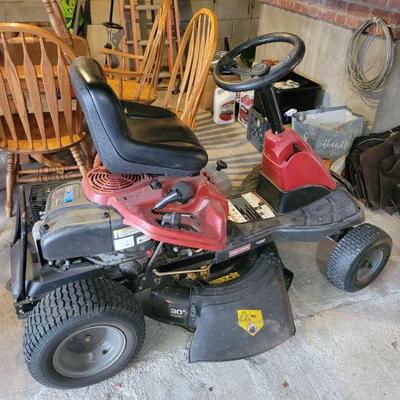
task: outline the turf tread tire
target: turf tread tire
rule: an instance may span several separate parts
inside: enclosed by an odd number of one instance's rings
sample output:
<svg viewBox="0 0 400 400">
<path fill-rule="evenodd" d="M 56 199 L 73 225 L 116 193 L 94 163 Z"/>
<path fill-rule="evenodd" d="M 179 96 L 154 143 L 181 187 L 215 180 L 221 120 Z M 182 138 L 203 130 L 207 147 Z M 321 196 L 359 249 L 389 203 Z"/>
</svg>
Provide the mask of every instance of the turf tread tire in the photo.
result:
<svg viewBox="0 0 400 400">
<path fill-rule="evenodd" d="M 84 322 L 103 315 L 117 315 L 134 322 L 137 336 L 137 343 L 134 353 L 131 358 L 135 357 L 142 347 L 145 336 L 145 323 L 143 313 L 139 304 L 131 291 L 121 285 L 110 280 L 100 278 L 73 282 L 60 287 L 49 293 L 34 307 L 26 322 L 23 343 L 25 361 L 30 372 L 35 379 L 46 386 L 61 387 L 48 381 L 37 367 L 39 353 L 47 340 L 70 322 L 78 319 Z M 84 385 L 66 385 L 66 387 L 78 387 Z"/>
<path fill-rule="evenodd" d="M 359 290 L 371 283 L 379 274 L 383 269 L 390 254 L 392 244 L 392 240 L 388 234 L 381 229 L 373 225 L 367 223 L 358 226 L 347 232 L 334 248 L 328 260 L 325 271 L 328 281 L 338 288 L 351 292 Z M 383 246 L 386 250 L 384 261 L 382 266 L 373 277 L 371 281 L 362 286 L 357 286 L 351 278 L 352 271 L 355 266 L 359 265 L 361 261 L 368 253 L 372 247 Z"/>
</svg>

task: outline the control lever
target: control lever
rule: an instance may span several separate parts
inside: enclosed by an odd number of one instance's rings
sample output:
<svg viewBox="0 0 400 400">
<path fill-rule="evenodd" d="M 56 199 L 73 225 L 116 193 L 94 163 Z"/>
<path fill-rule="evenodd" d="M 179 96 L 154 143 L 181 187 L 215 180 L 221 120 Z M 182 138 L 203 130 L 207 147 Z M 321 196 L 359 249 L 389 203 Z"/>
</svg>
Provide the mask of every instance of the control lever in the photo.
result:
<svg viewBox="0 0 400 400">
<path fill-rule="evenodd" d="M 174 212 L 172 213 L 165 213 L 162 218 L 161 225 L 164 226 L 176 226 L 178 227 L 181 223 L 181 214 Z"/>
<path fill-rule="evenodd" d="M 188 202 L 193 196 L 193 189 L 191 185 L 185 182 L 179 181 L 172 187 L 170 192 L 153 207 L 153 211 L 162 209 L 167 205 L 173 202 L 179 202 L 183 204 Z"/>
</svg>

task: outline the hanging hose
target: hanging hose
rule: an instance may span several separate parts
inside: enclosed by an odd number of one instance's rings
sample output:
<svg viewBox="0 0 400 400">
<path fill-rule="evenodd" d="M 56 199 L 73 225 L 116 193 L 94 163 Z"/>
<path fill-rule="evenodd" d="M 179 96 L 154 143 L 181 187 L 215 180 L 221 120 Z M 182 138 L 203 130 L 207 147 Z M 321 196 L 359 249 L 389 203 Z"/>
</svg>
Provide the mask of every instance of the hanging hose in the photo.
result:
<svg viewBox="0 0 400 400">
<path fill-rule="evenodd" d="M 362 92 L 369 92 L 374 91 L 380 88 L 386 80 L 393 64 L 394 58 L 394 41 L 389 26 L 380 18 L 374 17 L 365 21 L 353 34 L 350 41 L 347 53 L 346 66 L 346 78 L 349 84 L 350 85 Z M 361 65 L 359 56 L 364 43 L 362 36 L 363 32 L 371 25 L 375 25 L 383 32 L 386 39 L 386 58 L 385 63 L 380 73 L 370 79 L 367 78 Z"/>
</svg>

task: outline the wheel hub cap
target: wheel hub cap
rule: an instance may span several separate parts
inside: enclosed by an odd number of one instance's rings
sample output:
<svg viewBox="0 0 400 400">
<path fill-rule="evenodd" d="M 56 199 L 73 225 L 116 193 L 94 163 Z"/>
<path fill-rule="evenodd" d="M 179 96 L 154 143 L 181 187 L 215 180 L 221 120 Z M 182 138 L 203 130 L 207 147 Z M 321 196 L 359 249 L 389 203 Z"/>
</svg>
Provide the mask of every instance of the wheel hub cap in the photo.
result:
<svg viewBox="0 0 400 400">
<path fill-rule="evenodd" d="M 79 330 L 75 332 L 62 341 L 56 350 L 53 356 L 53 366 L 58 373 L 66 377 L 75 378 L 81 378 L 91 376 L 100 372 L 109 367 L 117 361 L 123 352 L 126 346 L 126 338 L 122 331 L 114 326 L 104 325 L 96 325 Z"/>
<path fill-rule="evenodd" d="M 373 252 L 368 257 L 357 271 L 357 280 L 362 283 L 364 283 L 369 280 L 372 275 L 378 270 L 384 258 L 384 254 L 382 250 L 378 249 Z"/>
</svg>

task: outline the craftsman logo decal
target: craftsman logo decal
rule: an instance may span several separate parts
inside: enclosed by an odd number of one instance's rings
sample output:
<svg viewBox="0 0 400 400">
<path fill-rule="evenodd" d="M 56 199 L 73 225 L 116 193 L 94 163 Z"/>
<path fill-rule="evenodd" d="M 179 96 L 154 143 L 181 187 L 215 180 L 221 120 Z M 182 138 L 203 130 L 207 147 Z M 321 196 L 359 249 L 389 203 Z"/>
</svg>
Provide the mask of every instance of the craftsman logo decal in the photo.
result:
<svg viewBox="0 0 400 400">
<path fill-rule="evenodd" d="M 250 250 L 251 246 L 250 242 L 249 244 L 247 244 L 238 248 L 234 249 L 230 251 L 228 256 L 229 258 L 233 257 Z"/>
<path fill-rule="evenodd" d="M 254 336 L 259 332 L 264 325 L 262 310 L 237 310 L 237 315 L 239 326 L 246 331 L 249 335 Z"/>
</svg>

